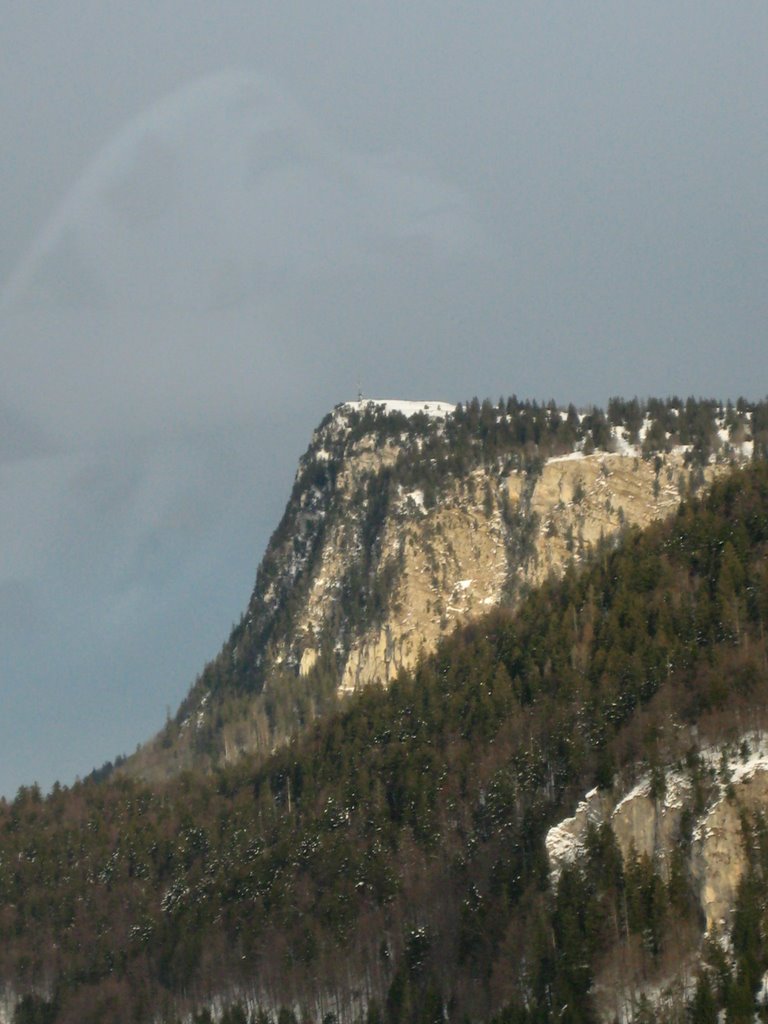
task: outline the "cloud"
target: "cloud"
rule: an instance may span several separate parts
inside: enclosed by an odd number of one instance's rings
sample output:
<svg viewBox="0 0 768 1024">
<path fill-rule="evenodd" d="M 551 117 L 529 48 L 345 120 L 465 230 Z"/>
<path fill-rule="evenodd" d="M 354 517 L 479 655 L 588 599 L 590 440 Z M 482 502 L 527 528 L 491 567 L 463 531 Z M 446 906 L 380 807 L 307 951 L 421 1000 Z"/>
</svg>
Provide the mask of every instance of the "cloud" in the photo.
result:
<svg viewBox="0 0 768 1024">
<path fill-rule="evenodd" d="M 319 378 L 328 383 L 345 366 L 345 348 L 358 338 L 330 337 L 296 310 L 315 293 L 340 304 L 362 292 L 380 293 L 396 275 L 416 268 L 436 277 L 481 248 L 482 238 L 464 196 L 406 157 L 363 155 L 339 147 L 318 124 L 272 84 L 251 73 L 228 71 L 187 84 L 122 129 L 95 159 L 10 278 L 0 302 L 0 318 L 9 356 L 2 386 L 6 394 L 23 395 L 25 409 L 47 428 L 79 442 L 98 436 L 225 422 L 247 415 L 256 398 L 274 410 L 289 396 L 308 392 Z"/>
<path fill-rule="evenodd" d="M 380 332 L 437 281 L 449 282 L 484 244 L 465 197 L 408 155 L 370 155 L 341 147 L 320 125 L 272 83 L 252 73 L 228 71 L 189 82 L 122 128 L 91 163 L 22 259 L 0 295 L 0 335 L 5 356 L 0 395 L 0 604 L 6 611 L 3 656 L 8 714 L 0 725 L 0 788 L 36 777 L 44 784 L 82 772 L 145 739 L 161 724 L 165 706 L 177 702 L 245 606 L 261 552 L 283 509 L 295 463 L 315 423 L 332 404 L 354 393 L 361 368 L 372 379 L 421 358 L 410 334 L 395 335 L 385 348 Z M 44 753 L 23 739 L 36 724 L 50 740 Z"/>
</svg>

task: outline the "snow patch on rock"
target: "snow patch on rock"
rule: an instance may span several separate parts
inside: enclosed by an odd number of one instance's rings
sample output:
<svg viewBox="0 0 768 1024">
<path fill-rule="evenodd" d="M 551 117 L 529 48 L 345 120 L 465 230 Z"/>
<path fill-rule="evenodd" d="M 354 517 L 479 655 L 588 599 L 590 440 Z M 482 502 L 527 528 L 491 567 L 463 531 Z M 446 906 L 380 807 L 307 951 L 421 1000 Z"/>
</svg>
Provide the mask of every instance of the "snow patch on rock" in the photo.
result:
<svg viewBox="0 0 768 1024">
<path fill-rule="evenodd" d="M 344 402 L 341 408 L 346 412 L 363 412 L 372 410 L 379 407 L 383 407 L 384 412 L 388 414 L 397 412 L 409 418 L 418 414 L 425 414 L 431 418 L 442 419 L 454 412 L 456 408 L 455 404 L 435 400 L 419 401 L 396 399 L 363 399 L 354 401 Z"/>
</svg>

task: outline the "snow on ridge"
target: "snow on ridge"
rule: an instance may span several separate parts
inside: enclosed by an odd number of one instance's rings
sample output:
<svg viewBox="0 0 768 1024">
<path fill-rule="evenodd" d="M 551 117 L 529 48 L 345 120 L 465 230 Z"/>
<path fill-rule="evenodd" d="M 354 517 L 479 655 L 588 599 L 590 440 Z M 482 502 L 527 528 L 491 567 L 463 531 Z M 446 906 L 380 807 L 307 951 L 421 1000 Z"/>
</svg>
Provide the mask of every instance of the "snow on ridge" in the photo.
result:
<svg viewBox="0 0 768 1024">
<path fill-rule="evenodd" d="M 616 454 L 631 456 L 636 456 L 640 454 L 639 446 L 632 444 L 629 440 L 627 435 L 629 431 L 623 426 L 612 427 L 611 434 L 615 449 Z"/>
<path fill-rule="evenodd" d="M 567 454 L 560 456 L 553 456 L 546 460 L 548 464 L 560 463 L 570 461 L 578 461 L 587 458 L 583 451 L 579 450 L 575 450 Z M 604 454 L 603 451 L 597 454 Z"/>
<path fill-rule="evenodd" d="M 585 851 L 584 840 L 588 824 L 599 825 L 604 819 L 605 813 L 604 802 L 599 790 L 595 787 L 577 805 L 574 815 L 563 820 L 549 829 L 545 838 L 545 844 L 550 866 L 551 877 L 557 882 L 563 867 L 577 860 Z"/>
<path fill-rule="evenodd" d="M 418 508 L 423 509 L 425 504 L 424 492 L 420 489 L 415 489 L 405 494 L 404 499 L 406 503 L 410 502 Z"/>
<path fill-rule="evenodd" d="M 375 407 L 383 406 L 386 414 L 398 412 L 409 418 L 422 412 L 432 418 L 444 418 L 454 412 L 456 408 L 455 404 L 441 401 L 418 401 L 395 399 L 364 399 L 342 403 L 342 411 L 362 412 Z"/>
<path fill-rule="evenodd" d="M 650 779 L 646 774 L 618 801 L 613 810 L 612 814 L 616 815 L 622 807 L 630 803 L 640 797 L 648 797 L 650 794 Z"/>
</svg>

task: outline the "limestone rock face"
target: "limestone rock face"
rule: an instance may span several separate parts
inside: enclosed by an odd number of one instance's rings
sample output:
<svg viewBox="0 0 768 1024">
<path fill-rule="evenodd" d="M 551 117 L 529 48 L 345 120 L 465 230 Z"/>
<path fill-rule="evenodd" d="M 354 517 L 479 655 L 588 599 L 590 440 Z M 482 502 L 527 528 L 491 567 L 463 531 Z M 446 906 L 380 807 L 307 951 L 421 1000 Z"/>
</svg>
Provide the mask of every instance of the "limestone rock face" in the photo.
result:
<svg viewBox="0 0 768 1024">
<path fill-rule="evenodd" d="M 696 827 L 691 852 L 691 872 L 696 883 L 702 909 L 705 915 L 707 930 L 722 930 L 730 924 L 737 889 L 746 868 L 746 859 L 742 826 L 742 812 L 768 812 L 768 762 L 759 762 L 737 767 L 726 795 L 717 800 Z"/>
<path fill-rule="evenodd" d="M 695 881 L 702 910 L 705 914 L 707 931 L 718 929 L 724 930 L 728 925 L 738 885 L 744 871 L 745 863 L 738 809 L 736 802 L 719 799 L 700 824 L 691 859 L 691 872 Z"/>
<path fill-rule="evenodd" d="M 680 768 L 664 772 L 664 792 L 652 797 L 650 778 L 644 777 L 620 800 L 615 793 L 592 791 L 577 808 L 575 814 L 549 830 L 546 843 L 554 882 L 564 866 L 583 854 L 588 825 L 610 824 L 626 864 L 631 856 L 647 856 L 667 881 L 672 853 L 677 848 L 686 851 L 686 864 L 708 933 L 726 935 L 730 927 L 739 883 L 747 867 L 742 821 L 744 814 L 768 813 L 768 738 L 751 734 L 724 750 L 707 749 L 702 753 L 697 770 L 704 779 L 710 796 L 698 817 L 694 812 L 692 778 Z M 683 811 L 694 826 L 689 836 L 682 833 Z"/>
<path fill-rule="evenodd" d="M 422 491 L 403 492 L 381 527 L 379 568 L 395 567 L 384 619 L 364 626 L 351 640 L 344 656 L 340 687 L 345 693 L 374 681 L 389 682 L 401 668 L 412 668 L 423 653 L 433 650 L 439 638 L 459 624 L 505 601 L 512 603 L 523 588 L 538 585 L 551 574 L 560 575 L 571 561 L 580 562 L 598 542 L 616 535 L 626 524 L 642 527 L 673 512 L 693 477 L 682 452 L 667 453 L 659 473 L 636 453 L 623 454 L 600 452 L 588 456 L 559 458 L 546 461 L 539 476 L 522 470 L 504 474 L 496 467 L 480 467 L 460 479 L 443 481 L 437 502 L 426 508 Z M 363 549 L 352 508 L 333 529 L 327 531 L 297 630 L 311 644 L 323 636 L 333 604 L 333 592 L 354 554 Z M 348 453 L 339 482 L 338 501 L 349 503 L 367 474 L 379 474 L 396 461 L 396 449 L 390 445 L 372 451 L 369 441 Z M 278 652 L 283 661 L 293 664 L 292 637 L 286 637 Z M 708 483 L 725 467 L 714 464 L 703 469 L 703 483 Z M 312 656 L 304 652 L 300 665 L 308 665 Z"/>
<path fill-rule="evenodd" d="M 690 781 L 679 773 L 670 773 L 666 781 L 664 794 L 656 798 L 652 796 L 650 782 L 646 780 L 615 807 L 611 816 L 611 823 L 625 862 L 631 855 L 645 856 L 656 862 L 665 881 L 669 878 L 670 856 L 681 835 L 681 823 L 682 811 L 690 799 L 692 788 Z"/>
<path fill-rule="evenodd" d="M 537 561 L 529 582 L 540 582 L 551 572 L 559 573 L 573 556 L 580 557 L 603 538 L 611 537 L 626 524 L 644 527 L 674 511 L 680 501 L 680 488 L 685 486 L 690 474 L 684 463 L 684 452 L 669 453 L 660 472 L 656 473 L 652 464 L 638 455 L 599 452 L 582 458 L 570 457 L 551 459 L 544 466 L 535 484 L 530 501 L 530 513 L 537 517 L 539 527 L 536 542 Z M 716 473 L 716 467 L 707 467 L 704 478 L 708 483 Z"/>
</svg>

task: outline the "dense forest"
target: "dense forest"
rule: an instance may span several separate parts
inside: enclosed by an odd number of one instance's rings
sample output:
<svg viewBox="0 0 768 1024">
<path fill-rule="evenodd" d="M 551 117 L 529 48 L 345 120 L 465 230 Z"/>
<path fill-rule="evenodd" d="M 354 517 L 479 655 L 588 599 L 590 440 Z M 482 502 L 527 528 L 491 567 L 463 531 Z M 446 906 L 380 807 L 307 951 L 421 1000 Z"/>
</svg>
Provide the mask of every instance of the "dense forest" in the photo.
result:
<svg viewBox="0 0 768 1024">
<path fill-rule="evenodd" d="M 700 940 L 701 922 L 684 872 L 663 880 L 647 858 L 624 862 L 608 829 L 592 830 L 586 856 L 551 883 L 544 834 L 593 785 L 622 792 L 647 771 L 663 786 L 665 766 L 677 761 L 697 773 L 701 742 L 735 742 L 745 721 L 758 728 L 768 721 L 768 465 L 759 461 L 683 504 L 674 518 L 597 550 L 590 566 L 528 595 L 514 614 L 500 609 L 451 635 L 414 673 L 403 673 L 388 690 L 373 687 L 357 695 L 265 761 L 245 760 L 205 776 L 189 774 L 153 789 L 127 777 L 93 778 L 44 796 L 31 786 L 0 806 L 0 975 L 18 996 L 15 1023 L 180 1020 L 291 1024 L 302 1019 L 386 1024 L 592 1022 L 595 971 L 617 948 L 631 952 L 638 973 L 674 969 Z M 670 1019 L 711 1022 L 723 1008 L 729 1021 L 751 1020 L 768 955 L 768 846 L 764 819 L 743 821 L 751 868 L 741 883 L 728 955 L 719 944 L 704 945 L 694 986 Z M 639 1006 L 637 1019 L 661 1020 L 659 1008 Z"/>
</svg>

